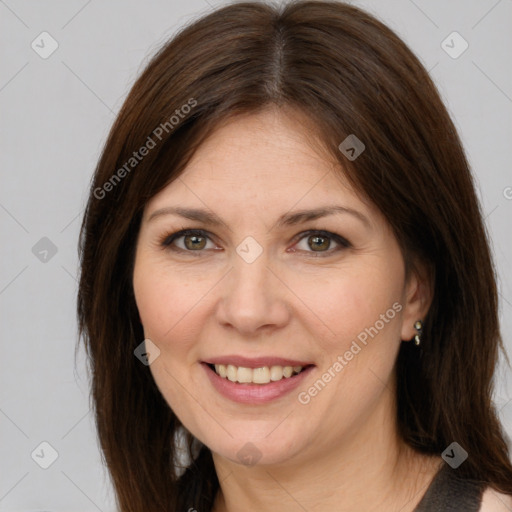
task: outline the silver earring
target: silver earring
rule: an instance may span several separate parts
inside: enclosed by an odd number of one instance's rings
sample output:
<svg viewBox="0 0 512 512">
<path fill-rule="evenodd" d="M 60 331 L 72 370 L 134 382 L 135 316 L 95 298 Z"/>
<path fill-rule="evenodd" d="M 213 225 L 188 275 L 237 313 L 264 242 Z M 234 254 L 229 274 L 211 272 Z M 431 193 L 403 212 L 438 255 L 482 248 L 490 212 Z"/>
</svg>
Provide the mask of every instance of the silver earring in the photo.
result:
<svg viewBox="0 0 512 512">
<path fill-rule="evenodd" d="M 421 320 L 417 320 L 414 324 L 414 328 L 416 329 L 417 333 L 414 337 L 414 342 L 416 346 L 419 346 L 421 342 L 422 331 L 423 327 L 423 323 Z"/>
</svg>

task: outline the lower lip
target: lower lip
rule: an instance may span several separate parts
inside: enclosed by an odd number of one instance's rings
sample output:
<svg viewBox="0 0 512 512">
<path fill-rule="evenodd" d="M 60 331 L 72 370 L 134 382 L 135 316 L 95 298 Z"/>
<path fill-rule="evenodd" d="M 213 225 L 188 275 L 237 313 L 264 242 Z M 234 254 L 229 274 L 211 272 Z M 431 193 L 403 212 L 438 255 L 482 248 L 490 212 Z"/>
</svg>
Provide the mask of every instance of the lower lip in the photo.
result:
<svg viewBox="0 0 512 512">
<path fill-rule="evenodd" d="M 235 383 L 221 377 L 205 363 L 201 363 L 205 370 L 212 384 L 219 393 L 230 400 L 240 403 L 251 404 L 262 404 L 270 402 L 286 395 L 298 387 L 311 372 L 315 366 L 310 366 L 301 372 L 290 377 L 266 384 L 261 384 Z"/>
</svg>

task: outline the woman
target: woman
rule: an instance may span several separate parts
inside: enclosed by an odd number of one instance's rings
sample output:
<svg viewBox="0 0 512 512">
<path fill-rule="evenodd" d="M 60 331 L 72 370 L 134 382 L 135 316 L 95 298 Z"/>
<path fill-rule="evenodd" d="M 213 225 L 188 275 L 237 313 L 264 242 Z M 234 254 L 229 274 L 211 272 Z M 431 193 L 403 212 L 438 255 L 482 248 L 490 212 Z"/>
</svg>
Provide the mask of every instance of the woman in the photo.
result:
<svg viewBox="0 0 512 512">
<path fill-rule="evenodd" d="M 243 3 L 221 8 L 185 28 L 154 57 L 131 90 L 112 129 L 95 172 L 81 234 L 81 274 L 78 315 L 91 363 L 93 396 L 100 440 L 121 511 L 269 511 L 316 510 L 343 511 L 512 510 L 512 468 L 503 431 L 491 401 L 492 379 L 500 346 L 495 277 L 482 217 L 461 142 L 427 72 L 403 42 L 387 27 L 360 9 L 338 2 L 297 2 L 278 8 L 260 3 Z M 180 434 L 186 438 L 188 462 L 180 456 Z"/>
</svg>

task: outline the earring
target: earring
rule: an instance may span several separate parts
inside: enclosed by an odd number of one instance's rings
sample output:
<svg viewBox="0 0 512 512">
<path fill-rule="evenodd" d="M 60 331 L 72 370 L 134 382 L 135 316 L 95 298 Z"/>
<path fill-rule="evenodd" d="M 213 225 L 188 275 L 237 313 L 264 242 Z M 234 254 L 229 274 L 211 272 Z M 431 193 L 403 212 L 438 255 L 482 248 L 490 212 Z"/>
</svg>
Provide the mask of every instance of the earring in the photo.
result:
<svg viewBox="0 0 512 512">
<path fill-rule="evenodd" d="M 416 346 L 419 346 L 421 342 L 422 331 L 423 327 L 423 323 L 421 320 L 417 320 L 414 324 L 414 328 L 416 329 L 417 333 L 414 337 L 414 341 Z"/>
</svg>

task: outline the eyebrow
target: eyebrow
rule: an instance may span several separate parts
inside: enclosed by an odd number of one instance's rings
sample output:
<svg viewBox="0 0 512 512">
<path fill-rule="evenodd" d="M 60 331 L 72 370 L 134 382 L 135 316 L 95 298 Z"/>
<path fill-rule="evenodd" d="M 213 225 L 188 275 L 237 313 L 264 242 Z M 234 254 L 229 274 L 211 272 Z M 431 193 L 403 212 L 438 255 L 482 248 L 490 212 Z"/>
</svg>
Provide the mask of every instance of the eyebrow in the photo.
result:
<svg viewBox="0 0 512 512">
<path fill-rule="evenodd" d="M 302 210 L 284 214 L 278 219 L 276 225 L 278 228 L 295 225 L 327 216 L 337 214 L 348 214 L 356 218 L 369 228 L 371 228 L 371 224 L 367 217 L 360 212 L 351 208 L 338 205 L 334 205 L 314 209 Z M 198 221 L 208 225 L 215 226 L 222 225 L 227 228 L 227 224 L 217 215 L 213 212 L 204 209 L 177 207 L 166 207 L 155 211 L 148 218 L 148 222 L 155 218 L 166 215 L 175 215 L 192 220 Z"/>
</svg>

